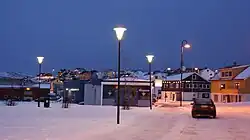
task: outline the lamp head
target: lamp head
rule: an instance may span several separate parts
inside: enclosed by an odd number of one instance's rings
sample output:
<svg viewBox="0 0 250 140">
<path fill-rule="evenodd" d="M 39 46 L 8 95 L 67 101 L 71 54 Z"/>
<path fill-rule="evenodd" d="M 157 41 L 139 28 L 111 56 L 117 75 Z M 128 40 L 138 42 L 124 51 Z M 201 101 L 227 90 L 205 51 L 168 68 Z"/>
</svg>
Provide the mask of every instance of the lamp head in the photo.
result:
<svg viewBox="0 0 250 140">
<path fill-rule="evenodd" d="M 148 61 L 148 63 L 152 63 L 154 56 L 155 55 L 147 55 L 146 57 Z"/>
<path fill-rule="evenodd" d="M 117 38 L 119 41 L 122 40 L 124 33 L 127 29 L 123 27 L 119 27 L 121 26 L 117 27 L 113 29 L 116 33 Z"/>
<path fill-rule="evenodd" d="M 191 48 L 191 45 L 189 44 L 187 40 L 183 40 L 182 43 L 182 47 L 185 48 Z"/>
<path fill-rule="evenodd" d="M 190 44 L 186 44 L 182 47 L 187 48 L 191 48 L 191 45 Z"/>
<path fill-rule="evenodd" d="M 38 63 L 41 64 L 43 63 L 44 57 L 40 56 L 41 57 L 37 57 Z"/>
</svg>

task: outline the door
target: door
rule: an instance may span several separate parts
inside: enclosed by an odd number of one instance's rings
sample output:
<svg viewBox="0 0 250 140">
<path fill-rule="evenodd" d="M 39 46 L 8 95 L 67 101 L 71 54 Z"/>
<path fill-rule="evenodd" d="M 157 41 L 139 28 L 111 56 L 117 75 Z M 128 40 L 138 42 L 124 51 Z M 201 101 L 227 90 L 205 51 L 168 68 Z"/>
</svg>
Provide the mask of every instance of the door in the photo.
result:
<svg viewBox="0 0 250 140">
<path fill-rule="evenodd" d="M 218 102 L 218 95 L 214 95 L 214 102 Z"/>
</svg>

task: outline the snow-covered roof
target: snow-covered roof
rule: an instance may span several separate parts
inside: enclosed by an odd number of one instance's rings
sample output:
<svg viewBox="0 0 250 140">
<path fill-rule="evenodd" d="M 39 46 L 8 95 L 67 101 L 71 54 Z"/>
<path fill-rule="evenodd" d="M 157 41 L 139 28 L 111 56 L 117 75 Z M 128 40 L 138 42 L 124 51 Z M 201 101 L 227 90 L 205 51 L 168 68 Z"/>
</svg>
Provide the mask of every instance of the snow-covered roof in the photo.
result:
<svg viewBox="0 0 250 140">
<path fill-rule="evenodd" d="M 28 87 L 32 88 L 33 87 L 39 87 L 39 84 L 36 84 L 28 86 L 16 85 L 7 84 L 5 85 L 0 85 L 0 88 L 19 88 L 24 87 L 24 88 Z M 50 89 L 50 84 L 40 84 L 40 88 L 43 89 Z"/>
<path fill-rule="evenodd" d="M 220 72 L 216 74 L 211 80 L 219 80 L 220 78 Z"/>
<path fill-rule="evenodd" d="M 121 76 L 120 81 L 136 81 L 145 82 L 150 81 L 146 79 L 142 79 L 135 77 L 122 77 Z M 117 81 L 118 79 L 119 78 L 116 78 L 112 79 L 105 79 L 108 81 Z"/>
<path fill-rule="evenodd" d="M 181 80 L 181 74 L 175 74 L 177 75 L 173 75 L 169 76 L 163 80 L 173 81 L 177 81 Z M 183 73 L 182 78 L 183 79 L 184 79 L 188 77 L 193 74 L 195 73 L 193 72 L 189 72 L 191 73 Z"/>
<path fill-rule="evenodd" d="M 235 77 L 234 79 L 238 80 L 242 79 L 246 79 L 246 78 L 250 77 L 250 67 L 247 68 L 242 72 Z"/>
<path fill-rule="evenodd" d="M 0 88 L 21 88 L 23 86 L 19 85 L 0 85 Z"/>
<path fill-rule="evenodd" d="M 200 73 L 209 71 L 210 72 L 215 72 L 209 68 L 207 68 L 200 70 L 199 74 Z"/>
<path fill-rule="evenodd" d="M 29 75 L 17 72 L 0 72 L 0 78 L 4 78 L 15 79 L 23 79 L 25 77 L 32 77 Z"/>
<path fill-rule="evenodd" d="M 233 66 L 229 66 L 221 68 L 219 69 L 222 69 L 233 68 L 233 69 L 238 68 L 248 67 L 250 65 L 237 65 L 235 66 L 234 64 Z"/>
<path fill-rule="evenodd" d="M 50 84 L 40 84 L 40 88 L 43 89 L 50 89 Z M 39 87 L 39 84 L 35 84 L 33 85 L 31 86 L 33 87 Z"/>
</svg>

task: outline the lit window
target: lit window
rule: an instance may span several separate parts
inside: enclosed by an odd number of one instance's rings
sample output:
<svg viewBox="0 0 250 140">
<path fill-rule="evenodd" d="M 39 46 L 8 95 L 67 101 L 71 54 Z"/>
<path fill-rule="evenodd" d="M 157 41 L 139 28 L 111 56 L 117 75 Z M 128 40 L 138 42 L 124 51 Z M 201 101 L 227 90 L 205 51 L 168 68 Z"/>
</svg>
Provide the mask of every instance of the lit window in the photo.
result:
<svg viewBox="0 0 250 140">
<path fill-rule="evenodd" d="M 225 84 L 221 84 L 220 87 L 220 89 L 225 89 Z"/>
<path fill-rule="evenodd" d="M 240 83 L 235 83 L 235 88 L 238 89 L 240 88 Z"/>
</svg>

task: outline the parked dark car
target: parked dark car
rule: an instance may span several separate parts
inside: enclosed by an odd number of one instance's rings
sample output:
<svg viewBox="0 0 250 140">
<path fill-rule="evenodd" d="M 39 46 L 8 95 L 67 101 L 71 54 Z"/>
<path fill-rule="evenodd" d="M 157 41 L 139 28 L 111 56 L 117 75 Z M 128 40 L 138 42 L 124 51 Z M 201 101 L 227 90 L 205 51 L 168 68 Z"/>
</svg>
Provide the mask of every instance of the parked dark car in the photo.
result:
<svg viewBox="0 0 250 140">
<path fill-rule="evenodd" d="M 191 113 L 193 118 L 196 118 L 200 116 L 204 116 L 209 117 L 216 118 L 216 108 L 214 103 L 211 99 L 205 98 L 201 98 L 203 99 L 194 99 L 194 102 L 190 104 L 194 106 L 192 106 L 192 111 Z"/>
</svg>

